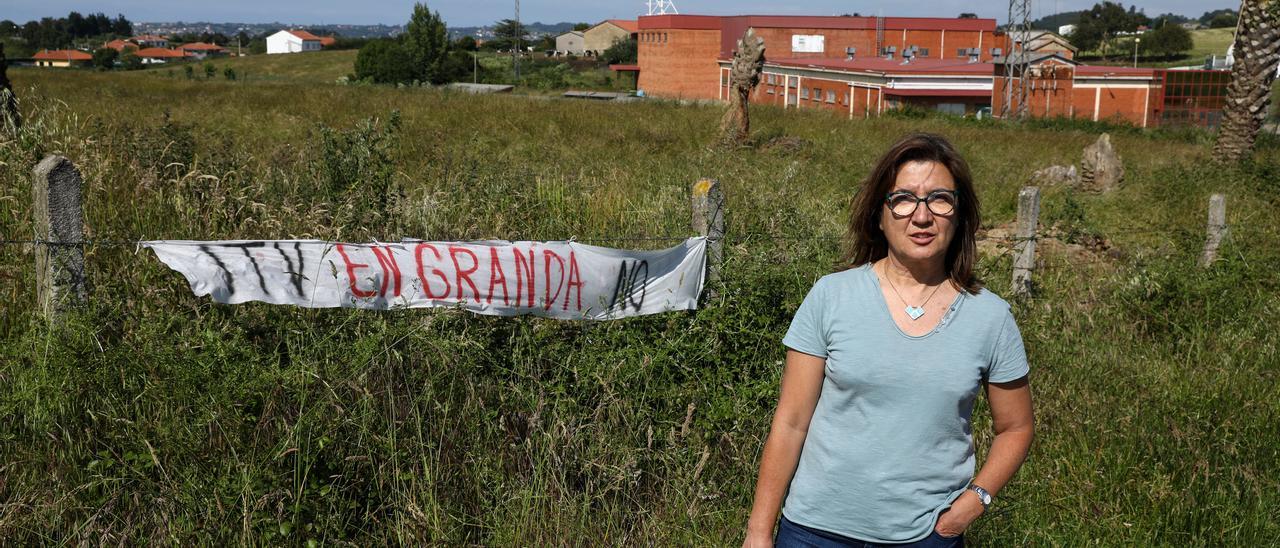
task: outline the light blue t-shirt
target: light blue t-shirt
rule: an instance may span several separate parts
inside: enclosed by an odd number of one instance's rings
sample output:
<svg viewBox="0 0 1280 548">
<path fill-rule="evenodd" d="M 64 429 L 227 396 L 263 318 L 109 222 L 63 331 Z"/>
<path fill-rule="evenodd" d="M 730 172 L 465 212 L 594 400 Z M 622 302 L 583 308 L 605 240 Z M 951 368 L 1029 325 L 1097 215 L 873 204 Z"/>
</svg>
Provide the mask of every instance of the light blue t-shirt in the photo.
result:
<svg viewBox="0 0 1280 548">
<path fill-rule="evenodd" d="M 867 265 L 824 276 L 813 287 L 797 311 L 783 342 L 790 349 L 825 358 L 825 378 L 782 513 L 795 523 L 870 542 L 889 543 L 915 542 L 929 535 L 940 513 L 962 494 L 973 477 L 975 461 L 970 422 L 974 401 L 984 381 L 999 383 L 1014 381 L 1029 373 L 1023 342 L 1007 303 L 989 291 L 958 295 L 935 330 L 918 338 L 904 334 L 891 317 L 875 273 Z"/>
</svg>

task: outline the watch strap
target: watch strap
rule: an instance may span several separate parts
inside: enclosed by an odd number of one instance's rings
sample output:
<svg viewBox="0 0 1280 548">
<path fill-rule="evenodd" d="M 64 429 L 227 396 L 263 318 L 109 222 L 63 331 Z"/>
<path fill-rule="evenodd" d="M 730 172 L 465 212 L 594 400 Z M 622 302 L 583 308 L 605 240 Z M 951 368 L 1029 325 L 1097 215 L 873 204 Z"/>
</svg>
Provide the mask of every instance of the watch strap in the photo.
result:
<svg viewBox="0 0 1280 548">
<path fill-rule="evenodd" d="M 971 484 L 968 488 L 977 494 L 985 510 L 990 504 L 992 500 L 990 493 L 983 488 L 975 484 Z"/>
</svg>

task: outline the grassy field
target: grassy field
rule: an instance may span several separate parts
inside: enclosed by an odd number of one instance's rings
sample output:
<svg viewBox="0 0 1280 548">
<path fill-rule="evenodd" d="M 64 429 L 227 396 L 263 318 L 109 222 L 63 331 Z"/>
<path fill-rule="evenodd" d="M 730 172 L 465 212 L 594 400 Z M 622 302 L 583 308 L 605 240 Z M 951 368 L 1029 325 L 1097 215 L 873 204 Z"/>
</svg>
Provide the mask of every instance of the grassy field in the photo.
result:
<svg viewBox="0 0 1280 548">
<path fill-rule="evenodd" d="M 90 305 L 54 329 L 35 317 L 33 256 L 21 246 L 0 246 L 0 527 L 0 536 L 16 544 L 148 542 L 218 544 L 732 545 L 741 541 L 761 447 L 776 399 L 784 330 L 807 289 L 835 260 L 847 202 L 877 154 L 906 131 L 929 130 L 951 137 L 971 161 L 982 201 L 984 228 L 996 233 L 1014 220 L 1016 193 L 1039 167 L 1077 162 L 1101 126 L 1045 122 L 1021 126 L 958 119 L 890 117 L 851 121 L 816 112 L 753 108 L 755 146 L 729 151 L 711 148 L 721 110 L 652 101 L 620 105 L 327 84 L 347 70 L 324 56 L 300 56 L 316 73 L 269 58 L 241 59 L 249 82 L 166 77 L 163 69 L 130 74 L 10 70 L 29 121 L 17 139 L 0 140 L 0 235 L 30 238 L 30 167 L 44 153 L 66 154 L 84 171 L 88 237 L 105 240 L 258 238 L 593 239 L 618 248 L 664 245 L 611 238 L 689 234 L 688 188 L 699 177 L 717 177 L 727 186 L 729 235 L 722 295 L 703 310 L 595 324 L 471 316 L 454 310 L 373 312 L 217 305 L 193 297 L 183 278 L 133 246 L 87 248 L 92 283 Z M 1268 545 L 1280 537 L 1280 245 L 1277 144 L 1266 140 L 1254 161 L 1236 168 L 1208 164 L 1210 136 L 1111 128 L 1127 172 L 1122 188 L 1106 195 L 1045 186 L 1041 264 L 1035 297 L 1014 306 L 1033 367 L 1039 433 L 1026 465 L 968 536 L 971 545 Z M 1208 195 L 1226 193 L 1231 233 L 1214 268 L 1196 269 Z M 1007 295 L 1010 255 L 995 241 L 978 268 L 994 292 Z M 980 402 L 975 429 L 980 455 L 988 444 L 990 423 Z M 364 159 L 360 173 L 335 172 L 333 159 Z"/>
<path fill-rule="evenodd" d="M 1216 28 L 1190 31 L 1193 43 L 1192 49 L 1173 59 L 1151 58 L 1141 54 L 1138 59 L 1138 65 L 1144 67 L 1165 68 L 1187 66 L 1201 66 L 1208 57 L 1213 56 L 1224 57 L 1234 38 L 1235 28 Z M 1088 64 L 1098 64 L 1127 66 L 1132 64 L 1134 43 L 1132 37 L 1119 37 L 1109 41 L 1108 59 L 1101 59 L 1101 50 L 1085 51 L 1079 52 L 1078 57 Z"/>
<path fill-rule="evenodd" d="M 124 78 L 136 77 L 186 79 L 185 66 L 191 66 L 196 80 L 228 80 L 225 73 L 228 68 L 234 71 L 237 83 L 283 83 L 291 85 L 307 84 L 312 85 L 333 84 L 344 78 L 353 79 L 357 50 L 338 50 L 285 55 L 254 55 L 242 57 L 213 58 L 205 62 L 196 62 L 152 67 L 142 71 L 124 74 Z M 547 59 L 539 54 L 522 61 L 522 86 L 517 93 L 543 95 L 559 93 L 566 89 L 607 90 L 634 90 L 633 77 L 627 76 L 619 77 L 602 64 L 586 59 L 570 61 L 563 59 Z M 477 52 L 478 78 L 479 83 L 510 84 L 516 80 L 511 58 L 486 51 Z M 205 78 L 205 65 L 214 66 L 214 77 Z"/>
</svg>

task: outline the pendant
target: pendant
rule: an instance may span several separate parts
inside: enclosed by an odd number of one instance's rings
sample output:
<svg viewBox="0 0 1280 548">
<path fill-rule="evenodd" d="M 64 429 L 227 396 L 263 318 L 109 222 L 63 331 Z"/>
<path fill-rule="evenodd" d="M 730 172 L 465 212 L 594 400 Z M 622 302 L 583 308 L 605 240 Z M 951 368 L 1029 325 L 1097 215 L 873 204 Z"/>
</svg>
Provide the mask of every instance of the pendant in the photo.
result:
<svg viewBox="0 0 1280 548">
<path fill-rule="evenodd" d="M 905 309 L 906 313 L 910 316 L 913 321 L 917 320 L 925 314 L 925 310 L 921 307 L 907 306 Z"/>
</svg>

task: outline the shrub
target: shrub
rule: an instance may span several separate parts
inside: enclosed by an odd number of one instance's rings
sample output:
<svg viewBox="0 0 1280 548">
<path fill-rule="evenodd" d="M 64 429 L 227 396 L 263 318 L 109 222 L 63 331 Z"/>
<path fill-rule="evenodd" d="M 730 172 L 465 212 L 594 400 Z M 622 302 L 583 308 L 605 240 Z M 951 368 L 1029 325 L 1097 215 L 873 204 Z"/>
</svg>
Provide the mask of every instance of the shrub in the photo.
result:
<svg viewBox="0 0 1280 548">
<path fill-rule="evenodd" d="M 403 46 L 398 40 L 388 39 L 372 40 L 359 50 L 355 63 L 355 73 L 358 80 L 369 80 L 376 83 L 399 83 L 412 81 L 414 77 L 414 70 L 411 59 Z"/>
</svg>

